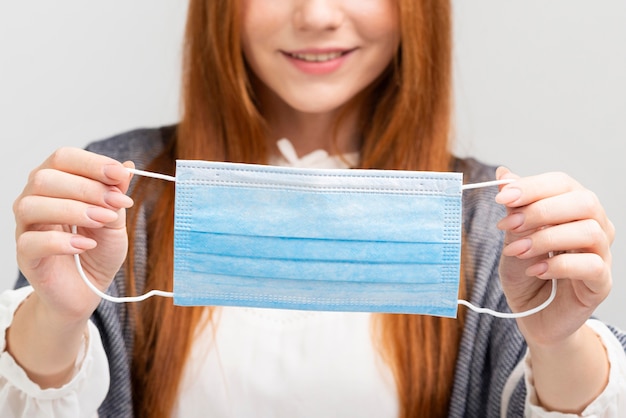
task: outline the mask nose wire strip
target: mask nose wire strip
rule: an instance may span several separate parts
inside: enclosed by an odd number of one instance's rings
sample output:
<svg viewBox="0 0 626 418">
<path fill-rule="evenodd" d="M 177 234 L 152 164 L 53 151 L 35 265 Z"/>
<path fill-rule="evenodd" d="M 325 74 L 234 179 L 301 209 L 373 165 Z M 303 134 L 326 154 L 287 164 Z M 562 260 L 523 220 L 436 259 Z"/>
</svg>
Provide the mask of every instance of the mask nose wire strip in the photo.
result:
<svg viewBox="0 0 626 418">
<path fill-rule="evenodd" d="M 74 258 L 77 269 L 80 276 L 87 286 L 97 295 L 103 299 L 115 303 L 139 302 L 154 296 L 168 297 L 173 298 L 174 293 L 160 290 L 152 290 L 142 295 L 133 297 L 114 297 L 103 292 L 94 285 L 88 278 L 82 267 L 79 254 L 75 254 Z M 524 312 L 514 313 L 509 313 L 499 312 L 486 308 L 477 307 L 469 302 L 464 300 L 458 300 L 457 303 L 465 306 L 474 311 L 487 314 L 501 318 L 519 318 L 532 315 L 546 308 L 555 299 L 557 286 L 556 279 L 553 279 L 551 295 L 544 303 L 537 307 Z M 478 183 L 462 185 L 460 190 L 465 190 L 512 183 L 514 179 L 505 179 Z M 128 172 L 138 175 L 175 182 L 176 178 L 172 176 L 135 169 L 127 168 Z M 71 228 L 73 234 L 77 234 L 77 228 L 75 224 Z"/>
</svg>

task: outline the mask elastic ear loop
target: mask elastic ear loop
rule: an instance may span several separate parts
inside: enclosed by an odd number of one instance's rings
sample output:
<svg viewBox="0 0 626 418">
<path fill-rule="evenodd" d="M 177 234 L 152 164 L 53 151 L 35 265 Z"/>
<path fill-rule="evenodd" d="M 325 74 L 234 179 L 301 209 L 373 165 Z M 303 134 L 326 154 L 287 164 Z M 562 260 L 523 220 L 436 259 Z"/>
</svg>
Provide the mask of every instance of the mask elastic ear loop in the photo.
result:
<svg viewBox="0 0 626 418">
<path fill-rule="evenodd" d="M 174 182 L 176 182 L 176 177 L 168 175 L 157 173 L 131 168 L 125 168 L 131 173 L 137 175 L 159 179 Z"/>
<path fill-rule="evenodd" d="M 86 285 L 98 296 L 105 300 L 116 303 L 137 302 L 142 301 L 153 296 L 160 296 L 173 298 L 173 292 L 170 292 L 158 290 L 152 290 L 142 295 L 134 297 L 114 297 L 103 292 L 94 285 L 87 277 L 82 267 L 79 254 L 75 254 L 74 258 L 77 269 L 80 276 Z M 71 228 L 73 233 L 77 234 L 77 228 L 74 224 Z"/>
<path fill-rule="evenodd" d="M 458 299 L 457 304 L 465 306 L 478 313 L 487 314 L 495 317 L 509 319 L 521 318 L 533 315 L 547 308 L 555 299 L 557 290 L 557 280 L 552 278 L 552 287 L 551 292 L 547 300 L 537 307 L 521 312 L 512 313 L 495 311 L 488 308 L 478 307 L 466 300 Z M 472 189 L 509 184 L 514 182 L 514 179 L 503 179 L 491 181 L 462 185 L 461 188 L 462 191 Z M 550 258 L 554 255 L 552 251 L 548 255 Z"/>
<path fill-rule="evenodd" d="M 152 290 L 142 295 L 134 297 L 114 297 L 103 292 L 94 285 L 88 278 L 82 267 L 79 254 L 74 255 L 75 262 L 79 275 L 87 286 L 97 295 L 103 299 L 115 303 L 139 302 L 154 296 L 174 298 L 173 292 L 157 290 Z M 557 282 L 555 278 L 552 281 L 552 290 L 549 298 L 544 303 L 537 307 L 524 312 L 514 313 L 507 313 L 495 311 L 487 308 L 478 307 L 465 300 L 458 299 L 457 304 L 463 305 L 476 312 L 490 315 L 501 318 L 519 318 L 532 315 L 544 309 L 553 301 L 556 296 Z M 512 183 L 514 179 L 505 179 L 472 184 L 462 185 L 461 190 L 480 188 Z M 138 175 L 175 182 L 176 178 L 172 176 L 135 169 L 127 168 L 128 172 Z M 77 225 L 71 227 L 72 233 L 77 234 Z M 548 254 L 551 258 L 552 253 Z"/>
<path fill-rule="evenodd" d="M 499 312 L 491 309 L 478 307 L 465 300 L 459 299 L 457 302 L 458 305 L 463 305 L 476 312 L 490 315 L 495 317 L 507 319 L 511 319 L 527 317 L 537 313 L 545 309 L 552 303 L 556 296 L 557 288 L 557 280 L 552 278 L 552 289 L 549 298 L 542 304 L 526 311 L 513 313 Z"/>
<path fill-rule="evenodd" d="M 79 254 L 75 254 L 74 258 L 77 269 L 80 276 L 86 285 L 97 295 L 103 299 L 115 303 L 139 302 L 154 296 L 157 296 L 173 298 L 174 296 L 173 292 L 169 292 L 160 290 L 152 290 L 142 295 L 133 297 L 114 297 L 103 292 L 94 285 L 88 278 L 82 266 Z M 126 168 L 132 174 L 175 182 L 176 178 L 172 176 L 130 168 Z M 77 226 L 73 225 L 71 228 L 73 234 L 77 234 Z"/>
</svg>

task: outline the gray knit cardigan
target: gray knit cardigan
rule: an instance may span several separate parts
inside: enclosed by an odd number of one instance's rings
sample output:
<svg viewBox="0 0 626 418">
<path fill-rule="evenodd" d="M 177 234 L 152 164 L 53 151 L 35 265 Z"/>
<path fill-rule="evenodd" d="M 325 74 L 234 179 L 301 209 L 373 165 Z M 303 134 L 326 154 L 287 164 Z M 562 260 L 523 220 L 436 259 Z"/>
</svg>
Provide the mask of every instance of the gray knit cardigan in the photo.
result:
<svg viewBox="0 0 626 418">
<path fill-rule="evenodd" d="M 499 417 L 503 387 L 512 371 L 525 354 L 526 346 L 514 320 L 497 318 L 468 311 L 459 351 L 449 412 L 449 417 Z M 498 265 L 502 243 L 502 235 L 494 225 L 504 216 L 504 208 L 494 202 L 495 188 L 464 191 L 463 199 L 463 222 L 466 257 L 474 269 L 473 277 L 468 277 L 468 293 L 473 304 L 503 311 L 508 310 L 498 277 Z M 124 305 L 102 301 L 91 319 L 99 329 L 109 362 L 111 382 L 108 394 L 99 410 L 100 417 L 105 418 L 133 417 L 132 397 L 130 378 L 130 362 L 133 340 L 133 328 Z M 165 127 L 158 129 L 139 129 L 88 145 L 89 150 L 122 161 L 133 160 L 139 169 L 144 168 L 172 140 L 174 127 Z M 472 159 L 458 159 L 454 171 L 463 171 L 466 184 L 494 179 L 494 168 L 482 164 Z M 137 235 L 135 258 L 138 287 L 143 287 L 146 256 L 145 215 L 141 217 Z M 514 390 L 507 413 L 507 417 L 524 417 L 525 385 L 522 378 Z M 123 269 L 117 275 L 108 292 L 115 296 L 127 295 Z M 626 335 L 613 328 L 613 330 L 626 350 Z M 25 278 L 20 274 L 16 287 L 27 285 Z"/>
</svg>

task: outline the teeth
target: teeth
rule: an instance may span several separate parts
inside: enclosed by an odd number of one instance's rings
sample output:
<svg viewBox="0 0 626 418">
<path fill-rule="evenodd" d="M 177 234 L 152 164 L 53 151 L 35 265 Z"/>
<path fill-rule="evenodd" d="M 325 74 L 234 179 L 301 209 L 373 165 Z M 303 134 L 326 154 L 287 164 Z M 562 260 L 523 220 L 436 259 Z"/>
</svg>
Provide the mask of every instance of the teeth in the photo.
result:
<svg viewBox="0 0 626 418">
<path fill-rule="evenodd" d="M 323 62 L 332 60 L 340 57 L 343 54 L 340 52 L 334 52 L 332 53 L 323 53 L 319 54 L 309 53 L 300 54 L 298 53 L 290 54 L 295 58 L 305 61 L 310 62 Z"/>
</svg>

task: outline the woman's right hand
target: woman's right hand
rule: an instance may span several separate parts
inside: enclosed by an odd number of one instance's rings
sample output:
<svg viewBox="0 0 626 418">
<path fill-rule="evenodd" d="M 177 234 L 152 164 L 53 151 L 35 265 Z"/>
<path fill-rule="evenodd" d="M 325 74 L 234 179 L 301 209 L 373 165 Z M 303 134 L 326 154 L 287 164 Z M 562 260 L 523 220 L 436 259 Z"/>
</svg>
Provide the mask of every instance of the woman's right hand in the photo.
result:
<svg viewBox="0 0 626 418">
<path fill-rule="evenodd" d="M 85 272 L 94 285 L 103 291 L 108 287 L 125 259 L 128 244 L 125 222 L 125 210 L 134 203 L 126 194 L 132 176 L 125 167 L 132 167 L 132 163 L 123 164 L 110 158 L 76 148 L 62 148 L 55 152 L 30 174 L 27 184 L 13 206 L 16 222 L 16 245 L 18 266 L 35 290 L 35 295 L 45 312 L 62 321 L 84 321 L 93 313 L 100 300 L 83 282 L 79 275 L 73 258 L 73 254 L 81 254 L 81 261 Z M 71 225 L 77 225 L 77 235 L 71 232 Z"/>
</svg>

